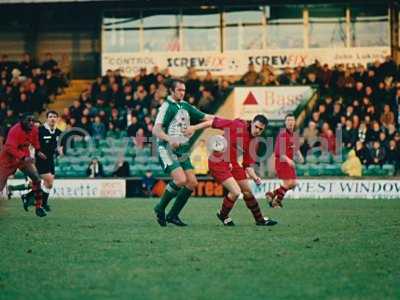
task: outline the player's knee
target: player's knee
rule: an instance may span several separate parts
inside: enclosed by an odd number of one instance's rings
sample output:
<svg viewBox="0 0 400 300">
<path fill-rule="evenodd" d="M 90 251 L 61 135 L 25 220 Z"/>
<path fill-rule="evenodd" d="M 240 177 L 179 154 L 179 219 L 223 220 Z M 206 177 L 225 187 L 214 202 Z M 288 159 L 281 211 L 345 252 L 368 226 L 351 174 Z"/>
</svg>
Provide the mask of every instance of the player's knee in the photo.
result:
<svg viewBox="0 0 400 300">
<path fill-rule="evenodd" d="M 185 185 L 186 185 L 187 180 L 185 176 L 181 177 L 174 179 L 175 184 L 179 187 L 181 187 Z"/>
<path fill-rule="evenodd" d="M 49 189 L 52 189 L 53 187 L 54 179 L 52 178 L 46 178 L 44 181 L 44 186 Z"/>
<path fill-rule="evenodd" d="M 253 195 L 251 191 L 244 191 L 243 193 L 243 197 L 246 199 L 254 197 L 253 196 Z"/>
<path fill-rule="evenodd" d="M 290 189 L 294 189 L 297 185 L 297 180 L 292 180 L 289 185 L 289 187 Z"/>
<path fill-rule="evenodd" d="M 230 197 L 231 199 L 236 201 L 239 197 L 240 195 L 240 190 L 233 190 L 235 191 L 230 191 Z"/>
</svg>

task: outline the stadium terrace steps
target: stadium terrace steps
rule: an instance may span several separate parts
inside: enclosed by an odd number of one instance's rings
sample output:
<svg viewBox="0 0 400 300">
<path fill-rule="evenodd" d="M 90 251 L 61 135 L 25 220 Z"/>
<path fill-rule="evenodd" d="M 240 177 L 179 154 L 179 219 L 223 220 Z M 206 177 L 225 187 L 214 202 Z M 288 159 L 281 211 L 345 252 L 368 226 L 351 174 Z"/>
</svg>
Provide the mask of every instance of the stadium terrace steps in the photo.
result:
<svg viewBox="0 0 400 300">
<path fill-rule="evenodd" d="M 48 109 L 58 111 L 61 115 L 62 113 L 64 108 L 71 106 L 73 101 L 79 99 L 81 92 L 87 88 L 87 86 L 93 82 L 93 80 L 72 80 L 71 82 L 70 80 L 70 85 L 64 90 L 64 94 L 57 96 L 55 101 L 48 106 Z"/>
</svg>

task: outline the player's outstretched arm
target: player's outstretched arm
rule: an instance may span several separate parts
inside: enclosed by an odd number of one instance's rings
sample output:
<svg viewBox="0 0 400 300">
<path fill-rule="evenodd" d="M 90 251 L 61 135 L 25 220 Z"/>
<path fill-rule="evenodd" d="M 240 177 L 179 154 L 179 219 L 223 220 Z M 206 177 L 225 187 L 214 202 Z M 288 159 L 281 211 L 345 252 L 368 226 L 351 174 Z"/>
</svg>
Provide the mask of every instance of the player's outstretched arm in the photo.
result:
<svg viewBox="0 0 400 300">
<path fill-rule="evenodd" d="M 209 128 L 212 126 L 214 118 L 211 118 L 207 120 L 202 122 L 195 125 L 190 126 L 184 130 L 185 137 L 186 136 L 192 136 L 196 131 L 204 129 Z"/>
</svg>

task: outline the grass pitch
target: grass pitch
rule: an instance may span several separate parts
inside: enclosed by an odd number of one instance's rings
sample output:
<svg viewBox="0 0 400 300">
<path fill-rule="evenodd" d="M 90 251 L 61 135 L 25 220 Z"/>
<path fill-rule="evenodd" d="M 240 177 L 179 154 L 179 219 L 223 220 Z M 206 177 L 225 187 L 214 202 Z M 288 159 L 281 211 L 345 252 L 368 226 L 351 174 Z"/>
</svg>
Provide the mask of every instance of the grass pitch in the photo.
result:
<svg viewBox="0 0 400 300">
<path fill-rule="evenodd" d="M 108 200 L 51 200 L 53 210 L 47 218 L 39 219 L 31 212 L 25 213 L 17 200 L 5 201 L 3 212 L 0 216 L 0 299 L 175 299 L 400 299 L 400 200 L 288 200 L 284 209 L 269 210 L 262 202 L 264 212 L 280 222 L 276 227 L 262 228 L 254 226 L 250 213 L 240 201 L 234 209 L 232 216 L 237 224 L 234 228 L 224 228 L 215 217 L 215 213 L 220 204 L 218 199 L 192 199 L 183 213 L 183 219 L 191 225 L 186 228 L 167 227 L 161 229 L 155 222 L 152 211 L 155 200 L 143 199 Z"/>
</svg>

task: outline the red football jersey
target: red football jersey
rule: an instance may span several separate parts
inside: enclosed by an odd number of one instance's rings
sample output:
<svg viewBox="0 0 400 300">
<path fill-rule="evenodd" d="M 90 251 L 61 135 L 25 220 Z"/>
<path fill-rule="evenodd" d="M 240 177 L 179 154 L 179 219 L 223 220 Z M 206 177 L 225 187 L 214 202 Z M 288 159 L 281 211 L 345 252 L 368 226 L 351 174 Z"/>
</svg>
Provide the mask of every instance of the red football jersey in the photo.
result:
<svg viewBox="0 0 400 300">
<path fill-rule="evenodd" d="M 40 151 L 40 145 L 39 140 L 38 129 L 35 125 L 30 132 L 23 131 L 21 124 L 17 122 L 10 130 L 8 134 L 6 142 L 2 151 L 0 155 L 0 160 L 13 161 L 19 161 L 25 157 L 30 156 L 29 146 L 32 145 L 36 151 Z"/>
<path fill-rule="evenodd" d="M 256 138 L 251 136 L 251 123 L 241 119 L 228 120 L 223 118 L 215 117 L 212 124 L 212 128 L 220 129 L 224 130 L 224 136 L 228 143 L 228 152 L 225 153 L 229 155 L 224 155 L 224 160 L 231 163 L 233 168 L 237 167 L 241 167 L 238 162 L 238 150 L 240 150 L 243 155 L 243 162 L 242 164 L 245 169 L 255 163 L 257 142 L 252 140 Z"/>
<path fill-rule="evenodd" d="M 295 136 L 293 132 L 286 129 L 281 129 L 276 139 L 274 152 L 275 154 L 275 158 L 278 159 L 282 156 L 280 155 L 285 155 L 292 160 L 293 160 L 294 154 L 296 150 L 296 145 Z"/>
</svg>

